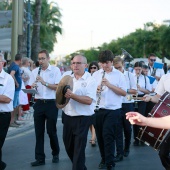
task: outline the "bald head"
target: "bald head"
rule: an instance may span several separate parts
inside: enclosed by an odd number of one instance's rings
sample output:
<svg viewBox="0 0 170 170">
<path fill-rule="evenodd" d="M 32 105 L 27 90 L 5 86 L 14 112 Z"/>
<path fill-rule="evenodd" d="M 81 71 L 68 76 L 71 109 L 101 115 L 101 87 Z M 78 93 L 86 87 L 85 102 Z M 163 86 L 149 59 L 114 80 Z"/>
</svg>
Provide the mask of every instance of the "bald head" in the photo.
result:
<svg viewBox="0 0 170 170">
<path fill-rule="evenodd" d="M 74 58 L 81 58 L 82 63 L 87 64 L 87 58 L 85 56 L 81 55 L 76 55 L 73 59 L 74 61 Z"/>
</svg>

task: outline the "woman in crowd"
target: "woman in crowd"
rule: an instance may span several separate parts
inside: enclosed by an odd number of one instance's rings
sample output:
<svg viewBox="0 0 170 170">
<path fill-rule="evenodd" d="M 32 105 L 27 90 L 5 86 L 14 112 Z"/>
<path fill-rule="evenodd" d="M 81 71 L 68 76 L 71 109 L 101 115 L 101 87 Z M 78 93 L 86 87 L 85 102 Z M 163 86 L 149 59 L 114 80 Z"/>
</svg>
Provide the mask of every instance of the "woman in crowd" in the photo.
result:
<svg viewBox="0 0 170 170">
<path fill-rule="evenodd" d="M 91 73 L 91 76 L 95 71 L 99 70 L 99 66 L 97 62 L 95 61 L 94 61 L 90 63 L 88 70 L 89 73 Z M 93 125 L 91 125 L 90 128 L 91 134 L 92 134 L 90 142 L 91 144 L 91 146 L 96 146 L 96 135 L 95 130 Z"/>
</svg>

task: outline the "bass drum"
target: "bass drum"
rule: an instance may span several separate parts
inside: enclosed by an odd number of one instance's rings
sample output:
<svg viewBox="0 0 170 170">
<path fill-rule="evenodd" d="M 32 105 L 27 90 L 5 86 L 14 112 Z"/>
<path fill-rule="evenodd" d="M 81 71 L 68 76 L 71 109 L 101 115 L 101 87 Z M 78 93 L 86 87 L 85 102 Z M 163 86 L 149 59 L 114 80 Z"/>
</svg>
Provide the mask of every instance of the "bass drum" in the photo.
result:
<svg viewBox="0 0 170 170">
<path fill-rule="evenodd" d="M 156 150 L 158 150 L 161 144 L 163 143 L 167 136 L 169 132 L 169 130 L 165 129 L 151 128 L 153 127 L 144 126 L 146 127 L 141 127 L 137 138 L 142 141 L 147 145 L 151 146 L 152 147 Z M 156 104 L 148 115 L 148 117 L 154 117 L 156 118 L 170 115 L 170 94 L 169 92 L 165 92 L 161 97 L 158 103 Z"/>
</svg>

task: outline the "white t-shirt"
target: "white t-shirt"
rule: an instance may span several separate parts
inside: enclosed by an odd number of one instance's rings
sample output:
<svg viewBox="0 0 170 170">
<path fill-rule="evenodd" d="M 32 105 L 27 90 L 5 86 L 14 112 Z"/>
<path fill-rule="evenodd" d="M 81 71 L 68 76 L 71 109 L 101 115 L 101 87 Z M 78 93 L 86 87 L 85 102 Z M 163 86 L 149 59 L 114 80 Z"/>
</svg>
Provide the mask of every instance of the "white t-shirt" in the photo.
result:
<svg viewBox="0 0 170 170">
<path fill-rule="evenodd" d="M 95 79 L 87 72 L 85 72 L 83 76 L 77 80 L 74 76 L 74 74 L 71 75 L 72 78 L 73 76 L 73 93 L 77 95 L 83 96 L 87 96 L 94 100 L 91 102 L 91 105 L 88 105 L 80 103 L 72 99 L 70 99 L 68 103 L 63 109 L 64 113 L 70 116 L 89 116 L 94 114 L 94 113 L 96 98 L 97 85 Z"/>
<path fill-rule="evenodd" d="M 99 108 L 110 109 L 110 110 L 114 110 L 118 109 L 122 107 L 122 96 L 117 94 L 112 90 L 105 86 L 104 85 L 103 90 L 101 93 L 101 98 L 99 106 Z M 105 77 L 109 82 L 110 83 L 115 86 L 125 91 L 127 91 L 127 89 L 125 77 L 121 72 L 117 70 L 113 67 L 112 71 L 108 73 L 105 73 L 104 79 Z M 101 85 L 102 78 L 104 70 L 102 69 L 99 70 L 93 73 L 92 77 L 94 77 L 96 82 L 97 82 L 97 86 Z M 98 94 L 97 96 L 97 101 L 98 99 Z"/>
<path fill-rule="evenodd" d="M 0 112 L 9 112 L 13 111 L 13 103 L 15 88 L 14 80 L 11 75 L 10 75 L 7 73 L 2 69 L 2 71 L 0 73 L 0 95 L 3 95 L 11 99 L 10 103 L 0 103 Z"/>
<path fill-rule="evenodd" d="M 21 70 L 25 71 L 23 72 L 24 76 L 28 77 L 28 80 L 24 82 L 24 84 L 26 87 L 29 83 L 30 77 L 32 77 L 32 73 L 29 69 L 28 67 L 21 67 Z"/>
<path fill-rule="evenodd" d="M 42 70 L 40 71 L 40 75 L 46 83 L 51 84 L 58 84 L 61 79 L 61 73 L 58 67 L 52 66 L 50 64 L 46 70 Z M 55 99 L 56 97 L 56 91 L 49 88 L 43 85 L 39 82 L 37 83 L 38 89 L 37 87 L 38 94 L 35 94 L 35 98 L 38 99 Z M 39 68 L 37 68 L 32 71 L 33 76 L 30 79 L 29 83 L 30 87 L 33 83 L 35 83 Z"/>
<path fill-rule="evenodd" d="M 166 91 L 170 92 L 170 73 L 163 75 L 160 80 L 155 90 L 156 93 L 161 96 L 163 95 L 165 91 Z"/>
</svg>

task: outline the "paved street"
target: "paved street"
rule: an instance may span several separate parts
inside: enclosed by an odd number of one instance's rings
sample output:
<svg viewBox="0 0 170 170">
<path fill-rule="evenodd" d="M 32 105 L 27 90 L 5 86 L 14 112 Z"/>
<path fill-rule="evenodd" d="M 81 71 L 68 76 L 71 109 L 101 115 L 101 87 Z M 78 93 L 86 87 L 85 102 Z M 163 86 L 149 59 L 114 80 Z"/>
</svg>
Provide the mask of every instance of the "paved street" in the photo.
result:
<svg viewBox="0 0 170 170">
<path fill-rule="evenodd" d="M 35 139 L 33 126 L 29 125 L 24 131 L 20 131 L 20 133 L 16 135 L 8 135 L 7 139 L 3 148 L 3 159 L 7 164 L 6 170 L 71 170 L 71 163 L 67 156 L 63 145 L 62 138 L 62 126 L 61 119 L 60 116 L 57 124 L 58 130 L 58 134 L 61 152 L 60 150 L 60 162 L 57 164 L 52 163 L 51 160 L 52 159 L 50 146 L 48 137 L 46 134 L 45 141 L 46 164 L 44 166 L 36 167 L 31 167 L 30 162 L 34 161 L 34 153 Z M 158 156 L 156 151 L 155 151 L 150 147 L 146 146 L 142 146 L 138 147 L 131 146 L 131 152 L 128 158 L 124 158 L 123 161 L 116 164 L 116 170 L 163 170 Z M 86 154 L 86 163 L 88 170 L 98 170 L 98 164 L 100 161 L 99 151 L 98 146 L 92 148 L 89 143 L 87 143 Z M 90 138 L 90 133 L 88 136 L 88 141 Z M 30 117 L 30 123 L 32 120 Z M 19 129 L 24 128 L 23 126 Z"/>
</svg>

